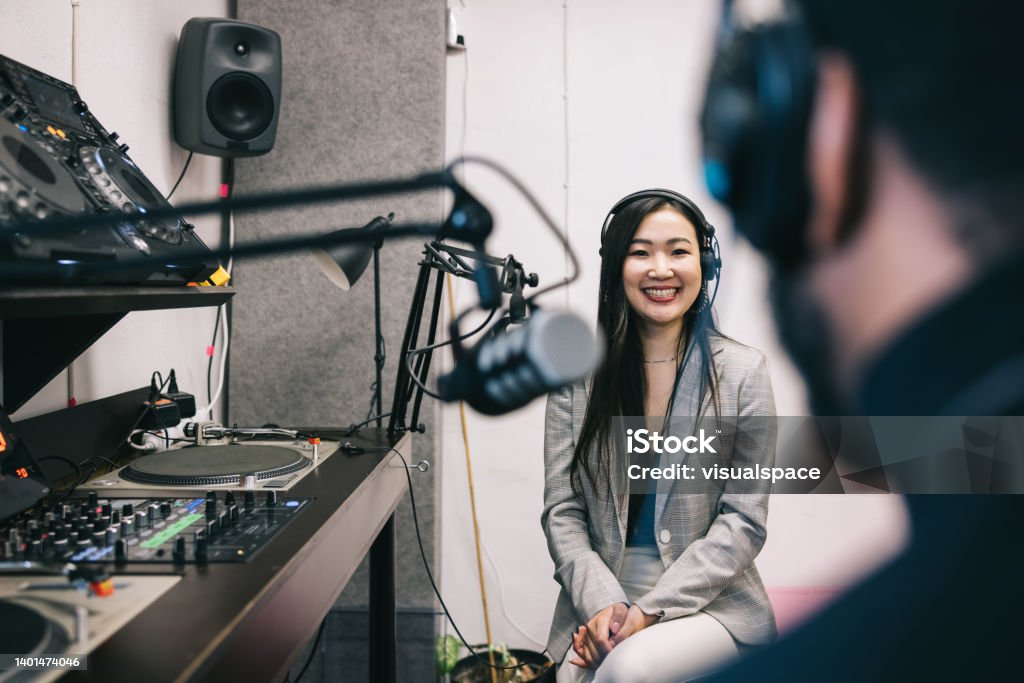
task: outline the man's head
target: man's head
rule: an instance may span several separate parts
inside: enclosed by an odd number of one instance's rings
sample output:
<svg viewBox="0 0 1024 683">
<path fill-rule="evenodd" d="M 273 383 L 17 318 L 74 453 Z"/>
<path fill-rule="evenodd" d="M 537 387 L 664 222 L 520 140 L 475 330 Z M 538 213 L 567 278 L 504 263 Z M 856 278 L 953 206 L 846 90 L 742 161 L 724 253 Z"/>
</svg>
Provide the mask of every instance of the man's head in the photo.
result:
<svg viewBox="0 0 1024 683">
<path fill-rule="evenodd" d="M 703 121 L 709 187 L 732 208 L 738 228 L 768 253 L 777 268 L 773 296 L 783 338 L 810 383 L 817 412 L 845 409 L 865 367 L 896 335 L 965 285 L 979 270 L 1021 243 L 1024 203 L 1024 137 L 1017 128 L 1024 119 L 1024 74 L 1013 51 L 1024 10 L 1012 3 L 954 1 L 856 2 L 849 0 L 799 0 L 773 25 L 740 28 L 735 17 L 727 16 L 709 86 Z"/>
</svg>

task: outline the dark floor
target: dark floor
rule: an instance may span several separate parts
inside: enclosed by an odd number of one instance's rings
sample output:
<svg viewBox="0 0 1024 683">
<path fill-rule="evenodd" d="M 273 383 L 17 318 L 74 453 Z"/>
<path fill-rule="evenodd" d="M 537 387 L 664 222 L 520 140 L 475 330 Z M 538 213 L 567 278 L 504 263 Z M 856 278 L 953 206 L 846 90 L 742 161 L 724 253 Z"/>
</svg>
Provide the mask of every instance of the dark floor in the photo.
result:
<svg viewBox="0 0 1024 683">
<path fill-rule="evenodd" d="M 368 647 L 369 619 L 367 609 L 335 608 L 328 614 L 323 636 L 305 674 L 301 678 L 301 683 L 369 683 Z M 430 609 L 399 608 L 396 620 L 397 642 L 397 679 L 399 683 L 422 683 L 439 680 L 434 670 L 434 648 L 437 613 Z M 310 656 L 312 640 L 290 673 L 290 683 L 299 683 L 298 677 Z"/>
</svg>

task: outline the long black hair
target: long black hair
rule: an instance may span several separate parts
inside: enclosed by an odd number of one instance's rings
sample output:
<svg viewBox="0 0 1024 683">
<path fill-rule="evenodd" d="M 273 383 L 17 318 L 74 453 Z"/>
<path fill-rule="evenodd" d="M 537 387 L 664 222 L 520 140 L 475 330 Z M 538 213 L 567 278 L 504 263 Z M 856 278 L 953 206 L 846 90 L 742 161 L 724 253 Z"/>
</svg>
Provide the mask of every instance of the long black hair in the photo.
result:
<svg viewBox="0 0 1024 683">
<path fill-rule="evenodd" d="M 664 208 L 672 208 L 694 225 L 701 251 L 709 246 L 704 223 L 680 202 L 662 197 L 641 197 L 618 210 L 609 224 L 603 241 L 599 291 L 598 321 L 605 334 L 606 345 L 605 360 L 593 377 L 585 416 L 570 468 L 570 479 L 573 490 L 579 496 L 582 492 L 582 480 L 584 475 L 598 496 L 610 494 L 610 470 L 616 449 L 612 432 L 613 418 L 620 416 L 644 416 L 647 387 L 641 343 L 634 313 L 626 298 L 623 282 L 623 267 L 633 238 L 642 220 L 649 214 Z M 702 280 L 702 287 L 693 305 L 685 315 L 683 331 L 677 343 L 677 354 L 683 359 L 679 374 L 687 362 L 699 363 L 701 411 L 708 397 L 715 403 L 716 415 L 720 414 L 716 372 L 709 341 L 712 336 L 720 335 L 714 321 L 708 293 L 709 280 Z M 606 484 L 603 488 L 597 485 L 602 481 Z"/>
</svg>

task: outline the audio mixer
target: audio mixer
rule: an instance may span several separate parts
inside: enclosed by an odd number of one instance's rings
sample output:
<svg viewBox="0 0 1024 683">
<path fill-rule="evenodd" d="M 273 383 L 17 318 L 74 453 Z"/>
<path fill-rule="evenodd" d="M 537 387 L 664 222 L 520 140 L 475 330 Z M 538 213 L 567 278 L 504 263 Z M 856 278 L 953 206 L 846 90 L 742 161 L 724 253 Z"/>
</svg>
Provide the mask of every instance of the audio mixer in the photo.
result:
<svg viewBox="0 0 1024 683">
<path fill-rule="evenodd" d="M 186 563 L 246 562 L 303 509 L 308 500 L 283 496 L 272 490 L 257 497 L 253 490 L 236 495 L 229 491 L 221 496 L 211 490 L 203 497 L 167 498 L 100 498 L 94 491 L 84 500 L 71 501 L 50 507 L 43 505 L 7 520 L 0 536 L 1 560 L 55 563 Z"/>
</svg>

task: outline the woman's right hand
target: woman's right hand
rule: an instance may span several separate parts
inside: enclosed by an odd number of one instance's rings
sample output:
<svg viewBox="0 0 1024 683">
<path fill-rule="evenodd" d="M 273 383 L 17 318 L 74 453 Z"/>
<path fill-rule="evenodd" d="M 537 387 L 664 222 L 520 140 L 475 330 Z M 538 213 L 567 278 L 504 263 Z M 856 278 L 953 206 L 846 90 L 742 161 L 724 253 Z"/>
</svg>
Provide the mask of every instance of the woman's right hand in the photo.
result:
<svg viewBox="0 0 1024 683">
<path fill-rule="evenodd" d="M 579 657 L 569 662 L 584 668 L 596 669 L 615 644 L 611 639 L 619 630 L 624 622 L 629 609 L 625 603 L 615 603 L 605 608 L 592 617 L 585 626 L 580 626 L 578 631 L 573 635 L 573 649 Z"/>
</svg>

